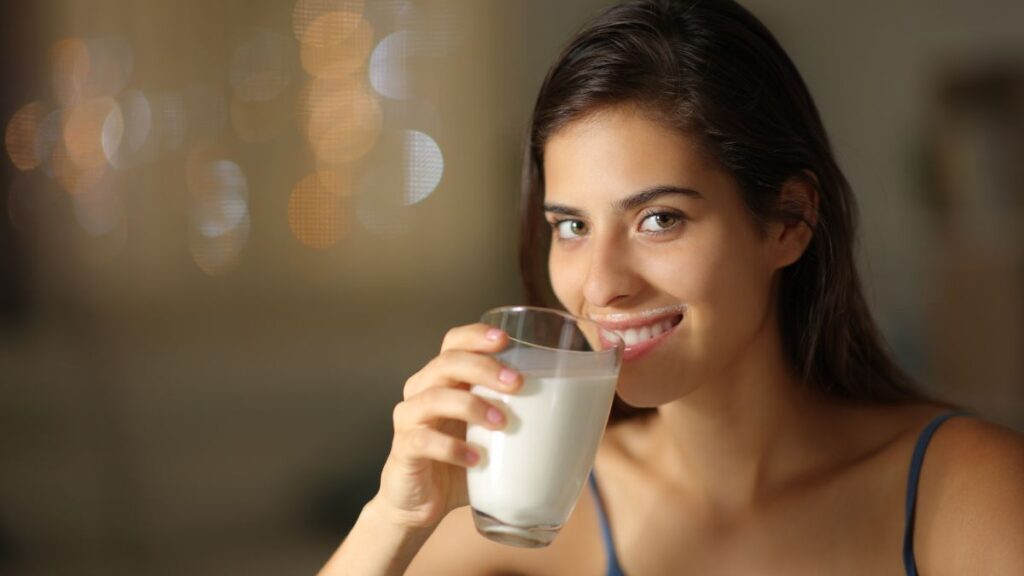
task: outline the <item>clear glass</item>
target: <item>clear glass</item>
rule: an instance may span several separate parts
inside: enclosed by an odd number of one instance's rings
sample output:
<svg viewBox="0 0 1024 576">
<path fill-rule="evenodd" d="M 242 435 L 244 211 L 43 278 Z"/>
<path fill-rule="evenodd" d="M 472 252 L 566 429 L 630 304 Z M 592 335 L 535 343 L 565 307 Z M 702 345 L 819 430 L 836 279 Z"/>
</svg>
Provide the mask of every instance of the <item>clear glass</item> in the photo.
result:
<svg viewBox="0 0 1024 576">
<path fill-rule="evenodd" d="M 521 306 L 497 308 L 484 314 L 481 322 L 503 329 L 510 337 L 509 345 L 495 357 L 524 376 L 523 388 L 515 394 L 503 394 L 485 387 L 474 386 L 472 392 L 486 398 L 505 412 L 508 426 L 496 432 L 474 424 L 467 427 L 467 441 L 481 453 L 481 462 L 467 470 L 469 498 L 476 528 L 485 537 L 504 544 L 533 548 L 549 546 L 571 513 L 591 471 L 598 446 L 610 412 L 621 361 L 623 344 L 613 333 L 601 331 L 596 323 L 556 310 Z"/>
</svg>

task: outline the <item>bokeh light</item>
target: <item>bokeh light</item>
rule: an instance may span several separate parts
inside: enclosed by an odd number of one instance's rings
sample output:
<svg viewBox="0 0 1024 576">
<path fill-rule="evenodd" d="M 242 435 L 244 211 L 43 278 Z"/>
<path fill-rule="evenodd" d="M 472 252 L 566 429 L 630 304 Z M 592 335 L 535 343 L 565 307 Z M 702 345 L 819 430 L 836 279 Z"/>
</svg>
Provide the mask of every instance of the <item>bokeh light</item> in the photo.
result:
<svg viewBox="0 0 1024 576">
<path fill-rule="evenodd" d="M 197 267 L 206 274 L 212 276 L 219 276 L 228 273 L 237 266 L 241 252 L 248 240 L 250 232 L 250 218 L 247 211 L 240 222 L 229 232 L 220 236 L 212 238 L 204 235 L 193 227 L 189 228 L 189 250 Z"/>
<path fill-rule="evenodd" d="M 121 144 L 114 155 L 108 159 L 115 168 L 124 169 L 134 164 L 141 158 L 143 149 L 146 145 L 153 130 L 153 111 L 149 101 L 143 92 L 136 90 L 126 90 L 120 94 L 117 100 L 121 111 L 124 125 L 124 132 Z"/>
<path fill-rule="evenodd" d="M 51 56 L 53 72 L 53 85 L 54 93 L 59 103 L 66 106 L 76 104 L 82 99 L 85 92 L 85 86 L 89 73 L 91 64 L 88 46 L 82 38 L 66 38 L 55 43 L 51 49 Z"/>
<path fill-rule="evenodd" d="M 124 134 L 124 120 L 119 104 L 112 98 L 107 97 L 87 101 L 70 109 L 64 128 L 64 142 L 71 161 L 81 169 L 95 168 L 108 163 L 116 155 Z"/>
<path fill-rule="evenodd" d="M 36 101 L 25 105 L 14 114 L 8 123 L 5 130 L 5 147 L 12 162 L 19 170 L 28 171 L 37 167 L 41 163 L 36 143 L 40 125 L 47 113 L 45 106 L 40 102 Z"/>
<path fill-rule="evenodd" d="M 301 44 L 301 61 L 304 68 L 310 75 L 324 77 L 341 77 L 350 75 L 364 65 L 373 45 L 374 33 L 372 25 L 366 20 L 349 12 L 329 12 L 316 19 L 309 28 Z M 339 30 L 346 33 L 330 33 Z"/>
<path fill-rule="evenodd" d="M 374 49 L 370 57 L 369 68 L 369 78 L 374 89 L 383 96 L 393 99 L 405 99 L 412 96 L 412 87 L 409 74 L 408 58 L 411 52 L 411 34 L 407 31 L 403 30 L 391 34 L 384 38 Z"/>
<path fill-rule="evenodd" d="M 59 109 L 50 111 L 42 100 L 27 104 L 11 117 L 5 129 L 5 149 L 21 172 L 39 168 L 69 194 L 73 217 L 89 239 L 104 240 L 127 236 L 125 201 L 116 185 L 129 169 L 185 147 L 189 249 L 198 267 L 208 274 L 222 274 L 234 266 L 251 232 L 248 182 L 239 164 L 227 159 L 222 131 L 229 125 L 240 141 L 266 144 L 288 129 L 292 107 L 280 101 L 294 79 L 296 59 L 310 76 L 296 101 L 298 125 L 315 156 L 317 171 L 299 181 L 290 192 L 287 217 L 292 234 L 304 245 L 321 250 L 335 245 L 347 234 L 349 217 L 355 213 L 366 228 L 386 237 L 401 234 L 410 224 L 408 207 L 423 201 L 437 189 L 444 175 L 444 157 L 431 124 L 425 125 L 396 108 L 387 151 L 400 153 L 400 166 L 378 161 L 360 180 L 358 201 L 351 176 L 367 167 L 352 164 L 365 159 L 381 138 L 384 114 L 381 97 L 404 101 L 398 107 L 416 105 L 409 64 L 425 34 L 412 1 L 388 1 L 375 8 L 374 15 L 388 14 L 384 22 L 401 28 L 377 43 L 375 26 L 366 18 L 364 0 L 297 0 L 291 15 L 297 44 L 272 30 L 250 30 L 231 48 L 225 68 L 228 92 L 216 83 L 186 84 L 172 91 L 152 92 L 129 88 L 136 63 L 132 45 L 122 37 L 64 38 L 50 47 L 53 90 Z M 13 220 L 12 206 L 19 205 L 20 192 L 7 209 Z"/>
<path fill-rule="evenodd" d="M 59 139 L 52 149 L 51 163 L 54 178 L 63 190 L 69 194 L 75 195 L 89 190 L 102 180 L 109 168 L 107 164 L 102 161 L 92 165 L 81 165 L 75 162 L 69 150 L 65 139 Z"/>
<path fill-rule="evenodd" d="M 224 159 L 208 160 L 217 155 L 217 150 L 207 146 L 200 146 L 189 153 L 186 177 L 189 190 L 189 248 L 196 265 L 205 273 L 211 275 L 221 275 L 233 269 L 250 234 L 250 218 L 248 204 L 248 185 L 244 173 L 235 162 Z"/>
<path fill-rule="evenodd" d="M 292 19 L 294 36 L 301 43 L 308 42 L 326 44 L 333 42 L 334 38 L 345 37 L 356 27 L 363 14 L 365 6 L 363 0 L 298 0 L 294 6 Z M 351 15 L 348 19 L 334 21 L 340 27 L 334 28 L 321 28 L 316 35 L 311 36 L 308 31 L 312 26 L 322 15 L 337 12 Z"/>
<path fill-rule="evenodd" d="M 79 176 L 84 172 L 83 169 L 73 162 L 67 148 L 65 140 L 62 138 L 53 145 L 51 157 L 51 165 L 54 178 L 63 190 L 69 193 L 74 193 L 79 184 Z"/>
<path fill-rule="evenodd" d="M 36 153 L 42 168 L 46 175 L 52 178 L 56 176 L 56 172 L 54 164 L 54 154 L 56 149 L 63 146 L 63 136 L 64 114 L 63 109 L 57 109 L 47 114 L 40 123 L 35 141 Z"/>
<path fill-rule="evenodd" d="M 351 187 L 347 172 L 329 171 L 321 171 L 305 177 L 296 184 L 291 193 L 288 204 L 288 222 L 294 237 L 305 245 L 317 249 L 325 249 L 334 246 L 344 235 L 347 230 L 346 223 Z"/>
<path fill-rule="evenodd" d="M 248 188 L 246 179 L 240 167 L 227 159 L 201 163 L 191 171 L 188 181 L 190 194 L 189 213 L 192 227 L 204 237 L 215 238 L 228 233 L 240 224 L 248 213 Z"/>
<path fill-rule="evenodd" d="M 406 181 L 404 203 L 410 205 L 420 202 L 429 196 L 436 188 L 440 182 L 444 171 L 444 159 L 440 148 L 433 138 L 421 131 L 409 130 L 404 133 L 404 156 L 406 172 Z"/>
<path fill-rule="evenodd" d="M 257 30 L 234 50 L 229 69 L 229 80 L 233 90 L 234 97 L 243 102 L 266 102 L 277 98 L 291 82 L 293 50 L 290 42 L 282 35 L 266 30 Z"/>
<path fill-rule="evenodd" d="M 365 84 L 357 79 L 318 78 L 311 81 L 304 89 L 299 98 L 299 123 L 318 159 L 328 163 L 340 163 L 351 162 L 365 156 L 376 144 L 382 126 L 382 113 L 379 103 Z"/>
</svg>

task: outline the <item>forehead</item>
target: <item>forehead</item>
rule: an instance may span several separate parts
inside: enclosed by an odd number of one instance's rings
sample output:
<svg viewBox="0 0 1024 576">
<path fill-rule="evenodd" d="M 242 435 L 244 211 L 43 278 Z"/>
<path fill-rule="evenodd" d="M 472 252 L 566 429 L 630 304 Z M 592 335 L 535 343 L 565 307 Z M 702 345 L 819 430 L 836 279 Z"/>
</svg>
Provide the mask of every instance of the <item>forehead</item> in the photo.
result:
<svg viewBox="0 0 1024 576">
<path fill-rule="evenodd" d="M 665 126 L 650 117 L 632 108 L 611 108 L 592 113 L 561 128 L 548 141 L 544 152 L 545 200 L 579 203 L 588 199 L 621 197 L 651 186 L 674 185 L 696 189 L 706 196 L 711 189 L 729 185 L 731 180 L 727 174 L 707 159 L 700 147 L 697 138 Z"/>
</svg>

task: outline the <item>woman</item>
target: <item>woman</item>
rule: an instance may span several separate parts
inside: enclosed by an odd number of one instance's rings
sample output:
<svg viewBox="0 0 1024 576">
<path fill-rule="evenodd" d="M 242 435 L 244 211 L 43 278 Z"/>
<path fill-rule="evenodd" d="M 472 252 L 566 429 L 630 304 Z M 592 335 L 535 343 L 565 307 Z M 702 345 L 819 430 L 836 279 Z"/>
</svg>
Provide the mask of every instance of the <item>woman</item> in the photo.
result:
<svg viewBox="0 0 1024 576">
<path fill-rule="evenodd" d="M 439 355 L 406 383 L 404 400 L 394 410 L 395 436 L 378 493 L 322 574 L 1003 574 L 1024 575 L 1024 440 L 1013 432 L 953 411 L 918 394 L 886 352 L 865 304 L 854 264 L 854 200 L 833 156 L 814 104 L 796 69 L 764 25 L 731 0 L 639 0 L 610 9 L 577 34 L 551 68 L 537 99 L 525 162 L 522 269 L 531 303 L 555 305 L 624 333 L 632 328 L 617 390 L 620 397 L 596 460 L 591 495 L 584 495 L 553 545 L 540 551 L 504 547 L 476 535 L 466 504 L 464 469 L 479 458 L 461 439 L 466 421 L 501 429 L 501 413 L 466 390 L 471 383 L 514 392 L 521 378 L 487 355 L 503 348 L 507 335 L 478 324 L 451 330 Z M 657 337 L 647 337 L 641 326 L 670 319 L 674 328 Z"/>
</svg>

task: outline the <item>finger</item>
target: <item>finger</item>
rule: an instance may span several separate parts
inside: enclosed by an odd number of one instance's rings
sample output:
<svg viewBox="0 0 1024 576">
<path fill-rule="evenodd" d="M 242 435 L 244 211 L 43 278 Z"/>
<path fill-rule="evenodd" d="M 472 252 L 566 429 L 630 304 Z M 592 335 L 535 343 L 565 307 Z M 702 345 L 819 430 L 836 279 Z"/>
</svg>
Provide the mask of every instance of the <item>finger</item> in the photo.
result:
<svg viewBox="0 0 1024 576">
<path fill-rule="evenodd" d="M 415 467 L 425 461 L 434 461 L 464 467 L 472 466 L 479 461 L 479 454 L 464 441 L 453 437 L 431 428 L 419 427 L 400 435 L 396 435 L 396 448 L 400 458 L 410 466 Z"/>
<path fill-rule="evenodd" d="M 492 357 L 477 353 L 460 350 L 447 350 L 436 357 L 419 372 L 407 381 L 404 391 L 404 399 L 408 399 L 429 388 L 438 387 L 452 387 L 465 388 L 469 385 L 478 385 L 487 387 L 503 393 L 515 392 L 521 386 L 522 376 L 514 370 L 504 365 Z"/>
<path fill-rule="evenodd" d="M 508 335 L 503 331 L 495 327 L 481 323 L 452 328 L 448 331 L 443 340 L 441 348 L 442 352 L 449 350 L 457 349 L 485 353 L 494 353 L 504 348 L 508 341 Z"/>
<path fill-rule="evenodd" d="M 506 421 L 504 413 L 501 409 L 482 398 L 467 391 L 452 388 L 436 387 L 427 389 L 407 401 L 398 404 L 395 408 L 393 415 L 395 431 L 399 432 L 434 423 L 441 419 L 451 419 L 482 426 L 495 430 L 503 428 Z"/>
</svg>

